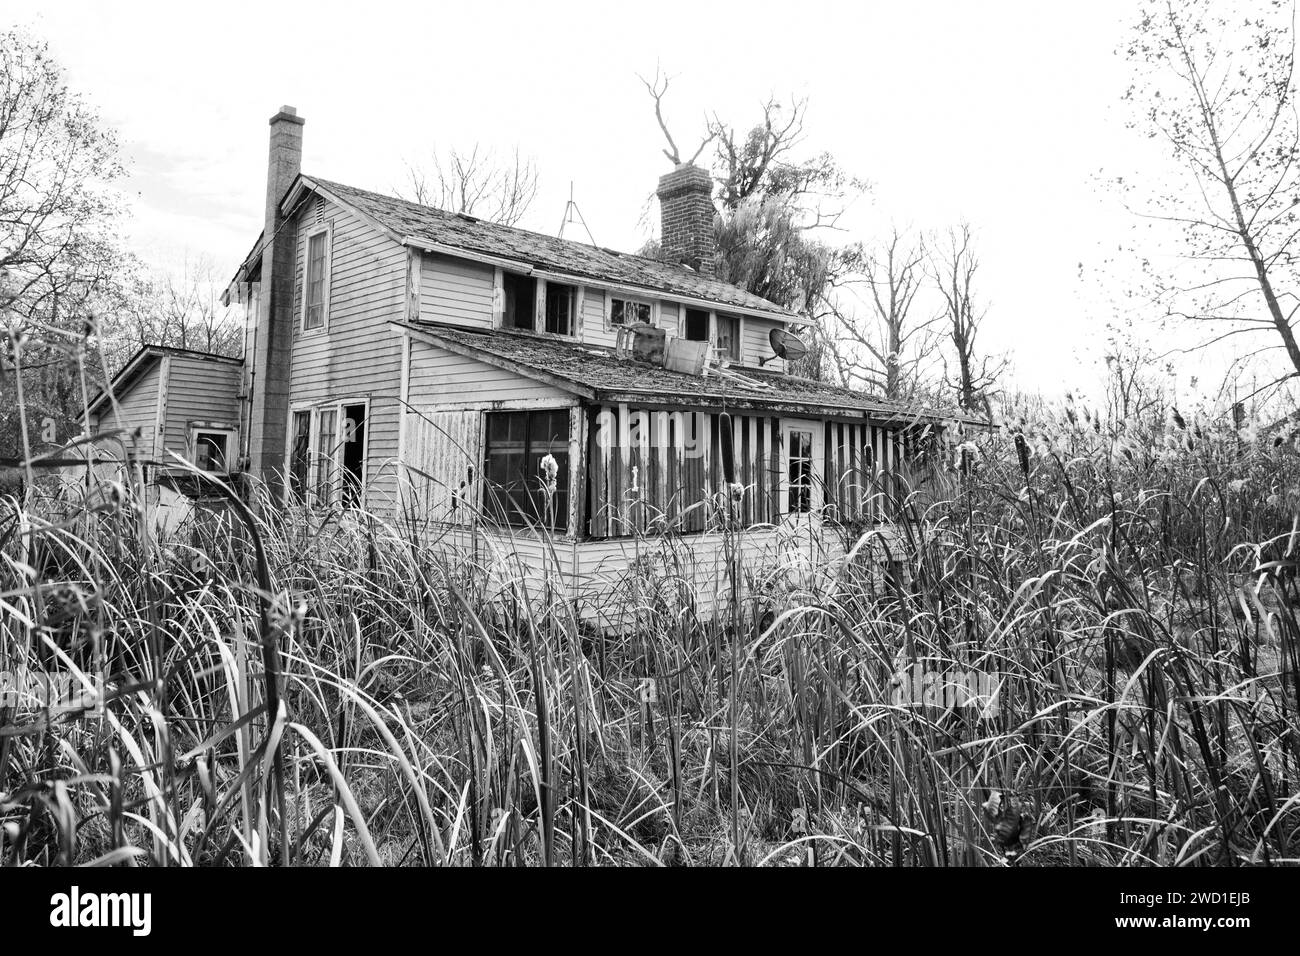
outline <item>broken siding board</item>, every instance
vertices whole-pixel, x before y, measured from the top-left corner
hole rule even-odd
[[[469,522],[477,505],[481,450],[481,412],[473,410],[440,411],[431,408],[406,415],[406,431],[403,442],[411,497],[420,514],[434,521],[461,524]]]

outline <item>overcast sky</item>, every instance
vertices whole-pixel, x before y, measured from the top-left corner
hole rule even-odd
[[[1117,52],[1133,13],[1129,3],[941,2],[620,3],[262,3],[60,3],[35,14],[29,5],[0,3],[1,20],[22,23],[48,39],[76,89],[86,92],[122,137],[131,176],[133,245],[147,260],[166,265],[201,256],[229,274],[257,237],[263,201],[268,117],[288,103],[306,118],[304,171],[386,192],[403,183],[405,164],[440,146],[490,145],[535,156],[542,189],[523,226],[554,233],[560,224],[571,181],[581,210],[599,244],[634,251],[647,237],[643,213],[658,176],[669,168],[638,72],[653,73],[657,60],[674,78],[665,107],[678,142],[698,139],[706,108],[741,126],[754,118],[768,93],[809,98],[807,149],[826,150],[874,185],[870,199],[853,212],[853,234],[867,240],[894,221],[926,230],[965,218],[978,229],[989,312],[987,345],[1013,351],[1017,384],[1057,392],[1096,378],[1089,364],[1104,331],[1106,300],[1088,271],[1127,235],[1129,220],[1094,176],[1158,162],[1123,126],[1118,102],[1128,78]]]

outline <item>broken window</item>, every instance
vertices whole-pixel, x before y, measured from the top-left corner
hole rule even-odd
[[[537,280],[531,277],[508,272],[503,274],[504,303],[502,321],[503,327],[530,330],[535,330],[536,288]]]
[[[629,326],[642,323],[647,324],[652,324],[652,313],[651,304],[647,302],[621,298],[611,298],[610,315],[610,326]]]
[[[296,502],[304,502],[308,483],[310,460],[311,411],[298,411],[293,414],[292,446],[289,469],[290,475],[290,490]]]
[[[545,332],[568,336],[574,335],[574,319],[576,311],[577,287],[555,282],[547,282],[545,290]]]
[[[719,357],[734,362],[740,362],[740,322],[738,317],[718,314],[716,318],[716,338],[715,345]]]
[[[197,430],[194,434],[194,464],[201,471],[223,474],[228,471],[228,455],[231,445],[232,433],[225,430]]]
[[[568,524],[569,478],[569,410],[557,410],[487,413],[484,473],[488,483],[485,498],[485,511],[503,523],[515,526],[539,526],[562,532]]]
[[[346,508],[355,508],[361,506],[364,477],[365,453],[365,420],[366,406],[362,404],[344,406],[343,434],[342,439],[342,506]]]
[[[323,505],[331,503],[333,499],[336,435],[337,412],[333,409],[319,411],[316,451],[317,458],[316,493],[318,504]]]
[[[303,325],[304,329],[318,329],[324,326],[327,293],[326,284],[326,261],[328,238],[328,231],[322,230],[308,237],[307,256],[305,310]]]
[[[687,308],[685,316],[684,336],[687,340],[705,342],[709,340],[709,323],[710,315],[708,311],[692,309]]]

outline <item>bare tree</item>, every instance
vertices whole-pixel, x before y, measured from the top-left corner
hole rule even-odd
[[[516,225],[527,212],[536,197],[538,185],[537,171],[533,159],[522,157],[517,147],[506,159],[498,158],[494,151],[475,144],[468,153],[452,148],[441,155],[433,153],[426,168],[407,163],[408,188],[398,191],[415,202],[509,226]]]
[[[935,317],[918,319],[914,313],[914,302],[924,283],[926,252],[922,241],[895,227],[884,239],[847,257],[844,275],[831,281],[833,293],[824,298],[824,316],[836,330],[834,362],[839,376],[847,384],[862,382],[892,400],[905,400],[916,395],[937,355],[938,337],[934,331]]]
[[[238,308],[221,305],[221,281],[210,262],[201,259],[196,261],[186,261],[179,272],[151,272],[137,262],[121,284],[113,303],[106,311],[102,330],[105,350],[110,366],[116,367],[141,347],[153,345],[187,349],[232,357],[242,356],[244,330]]]
[[[1134,107],[1132,126],[1166,143],[1183,176],[1166,177],[1142,215],[1168,223],[1180,233],[1190,270],[1157,276],[1157,298],[1171,315],[1207,324],[1207,334],[1197,347],[1205,347],[1239,335],[1267,334],[1272,341],[1241,356],[1240,360],[1281,353],[1287,369],[1271,386],[1300,375],[1300,347],[1292,323],[1300,303],[1295,284],[1300,127],[1295,109],[1294,68],[1294,7],[1290,4],[1239,3],[1228,0],[1150,0],[1125,50],[1138,75],[1125,97]]]
[[[989,393],[1006,367],[1006,358],[980,354],[976,340],[987,310],[978,304],[974,291],[974,282],[979,267],[970,226],[962,223],[934,242],[935,250],[928,264],[929,271],[943,299],[946,336],[955,368],[946,372],[945,380],[955,390],[960,407],[969,411],[988,408]]]
[[[656,119],[668,145],[662,152],[674,166],[694,163],[714,138],[713,131],[703,138],[695,152],[689,158],[684,160],[670,131],[663,114],[663,99],[669,87],[671,76],[662,72],[657,63],[653,82],[638,74],[640,80],[653,100]]]

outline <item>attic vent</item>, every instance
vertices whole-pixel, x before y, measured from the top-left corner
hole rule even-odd
[[[315,201],[313,214],[316,225],[324,222],[325,201],[323,197],[317,196]]]

